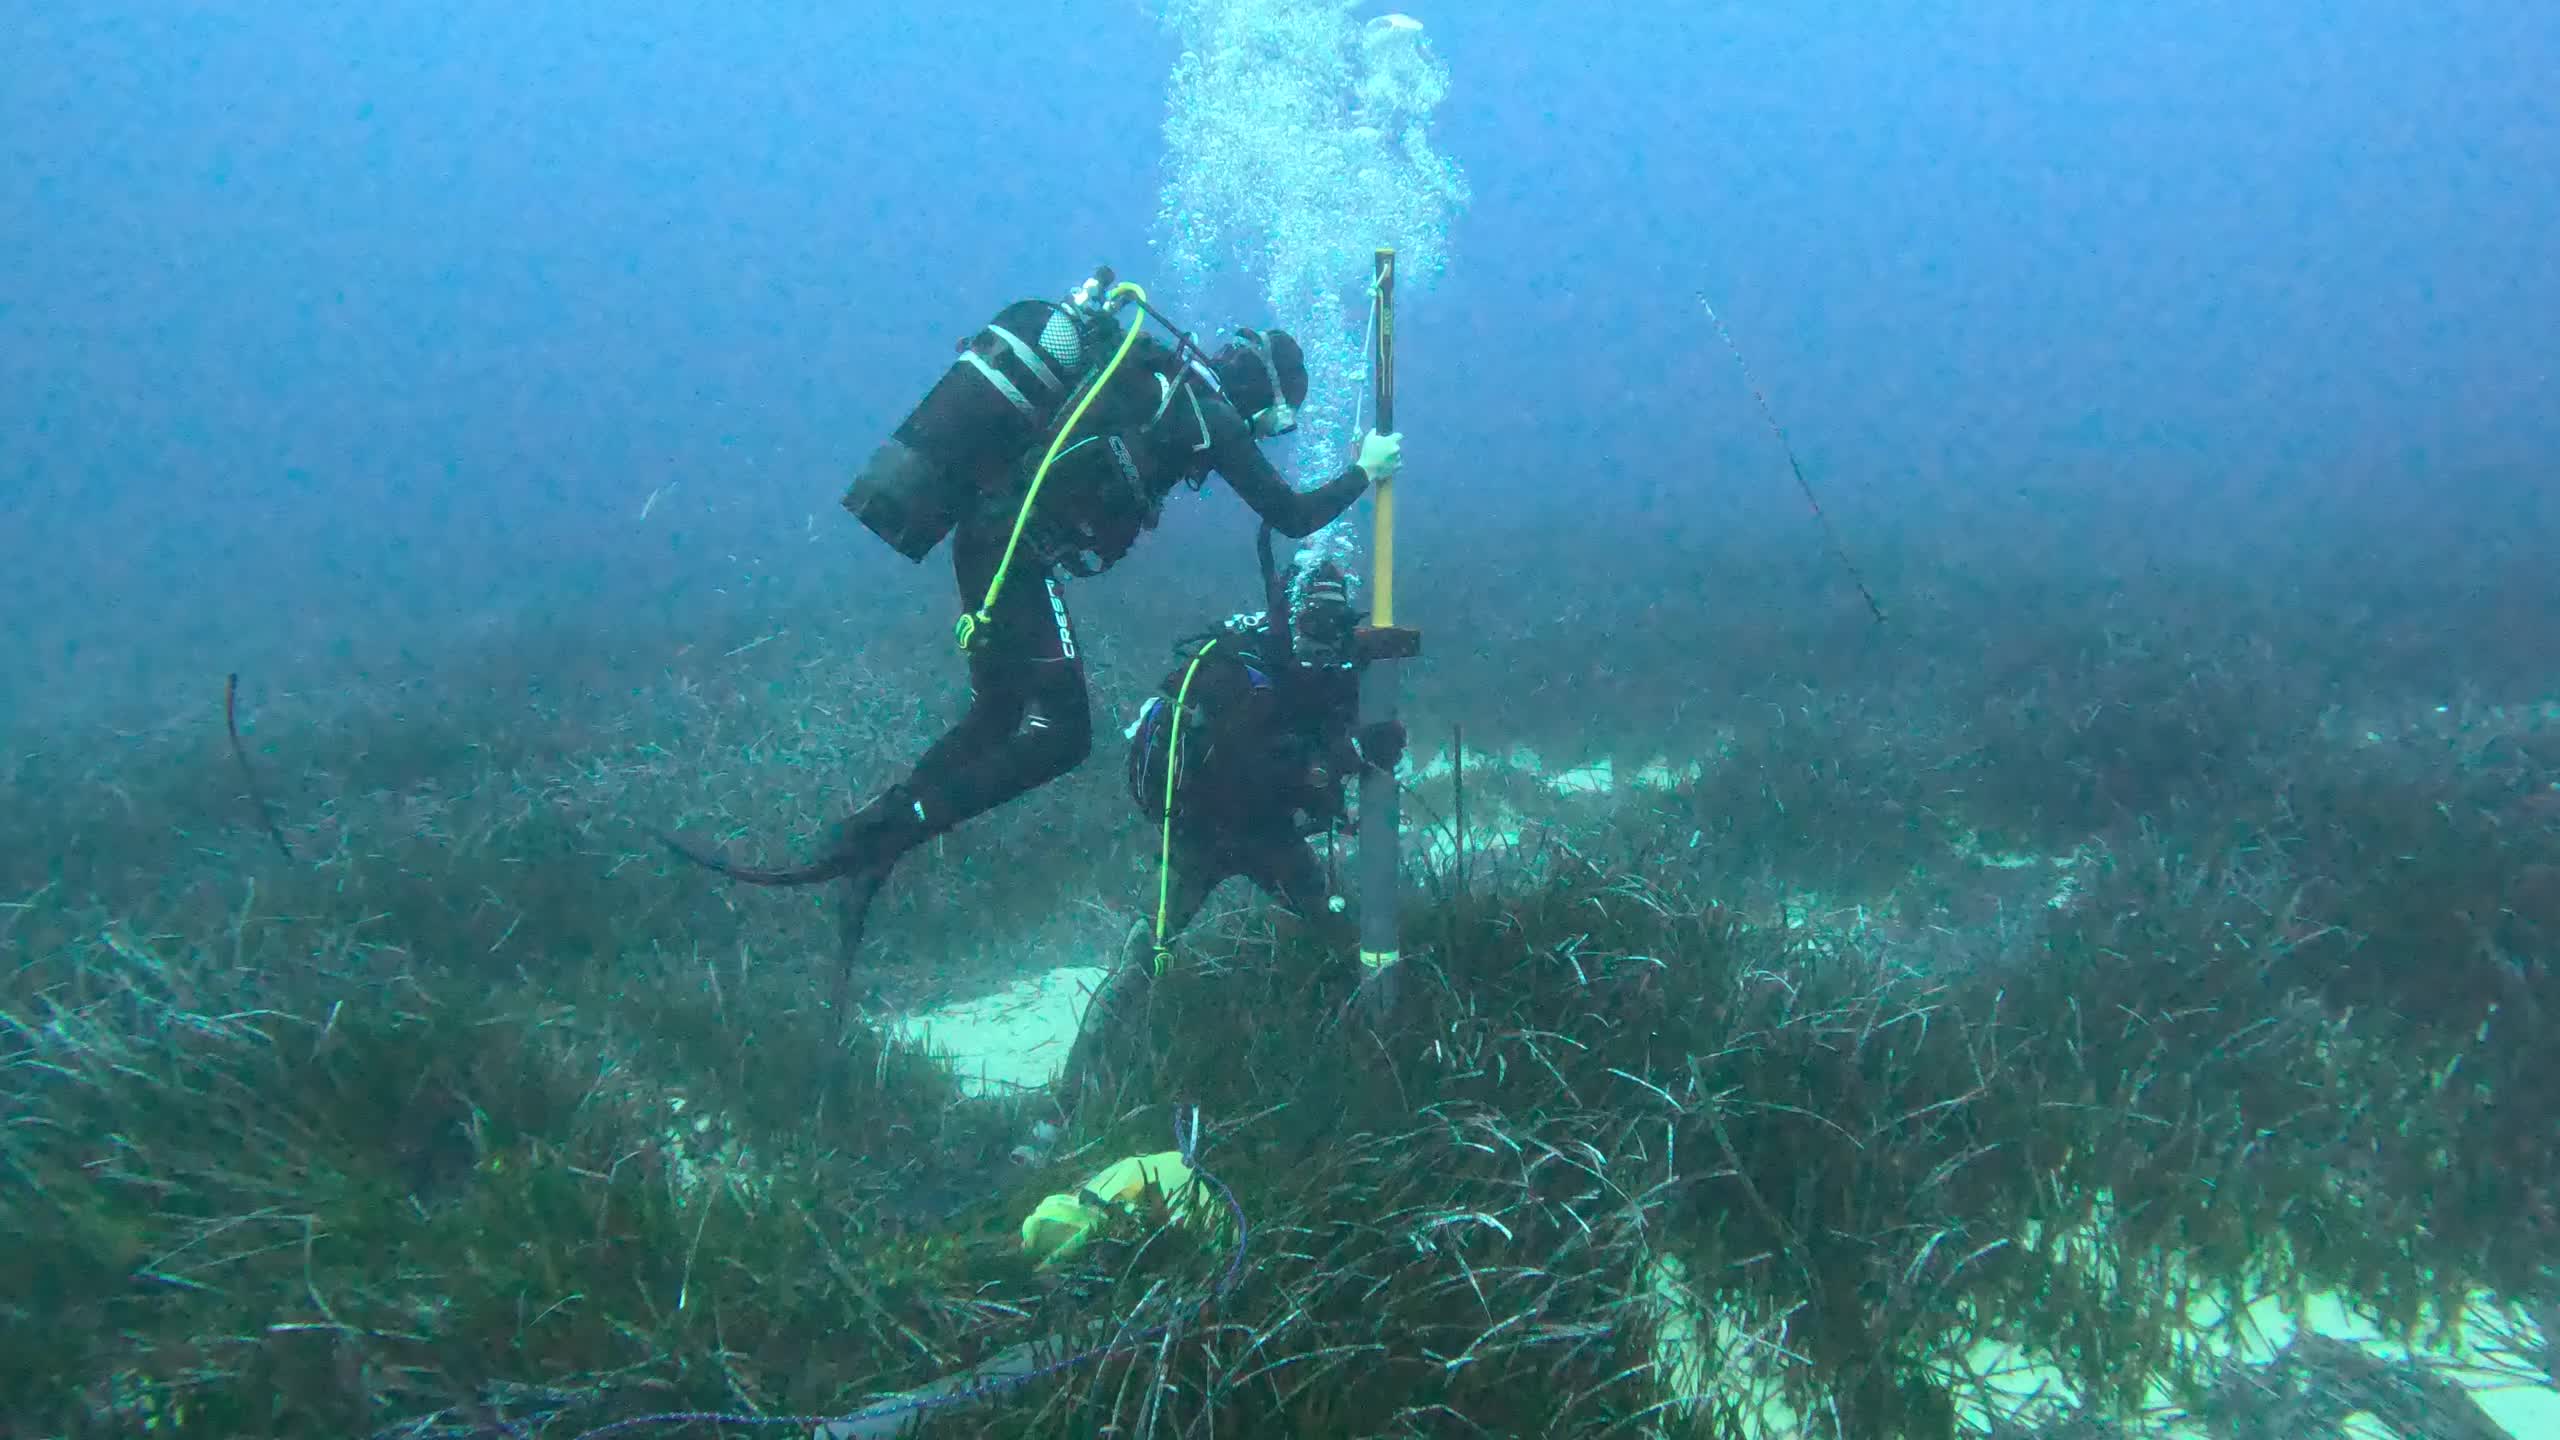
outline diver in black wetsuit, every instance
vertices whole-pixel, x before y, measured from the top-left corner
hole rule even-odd
[[[1060,577],[1101,573],[1119,560],[1159,518],[1163,502],[1178,484],[1201,488],[1214,473],[1275,530],[1296,539],[1329,523],[1400,464],[1400,436],[1368,432],[1354,462],[1313,490],[1295,491],[1257,446],[1293,430],[1309,384],[1300,346],[1284,332],[1243,332],[1204,362],[1142,334],[1127,366],[1096,394],[1095,418],[1076,428],[1028,503],[1037,452],[1014,465],[1009,483],[991,488],[961,509],[950,532],[954,570],[963,605],[979,611],[969,661],[973,696],[967,710],[902,779],[834,829],[825,855],[808,865],[770,870],[736,866],[669,839],[680,855],[740,880],[776,886],[848,880],[840,911],[849,955],[870,900],[905,853],[1070,771],[1091,754],[1091,699]],[[1019,523],[1022,538],[1006,573],[1004,558]]]
[[[1214,472],[1277,532],[1296,539],[1329,523],[1400,462],[1399,436],[1366,435],[1357,461],[1312,491],[1296,492],[1255,443],[1290,432],[1306,395],[1307,375],[1294,340],[1276,330],[1265,337],[1246,332],[1211,359],[1215,389],[1192,370],[1162,382],[1159,403],[1136,431],[1088,440],[1064,453],[1026,529],[1040,583],[1007,586],[991,609],[993,634],[969,655],[973,697],[967,711],[920,759],[909,776],[859,812],[839,833],[835,848],[849,873],[886,872],[908,850],[1071,771],[1089,756],[1092,738],[1088,687],[1060,574],[1095,574],[1118,560],[1143,529],[1153,528],[1163,500],[1176,484],[1202,485]],[[1014,496],[1000,496],[964,516],[952,537],[955,574],[964,606],[985,596],[1019,510]]]
[[[1328,562],[1315,567],[1291,593],[1267,565],[1268,606],[1261,616],[1240,616],[1185,645],[1186,661],[1171,672],[1132,730],[1128,767],[1132,800],[1163,829],[1161,869],[1113,971],[1089,1006],[1055,1093],[1061,1107],[1070,1111],[1110,1046],[1124,1037],[1151,980],[1168,964],[1171,946],[1215,888],[1229,877],[1242,876],[1333,943],[1356,943],[1357,914],[1333,893],[1310,836],[1329,833],[1346,820],[1345,783],[1365,767],[1393,770],[1406,738],[1399,722],[1359,727],[1357,625],[1343,573]],[[1168,820],[1167,765],[1175,769]]]

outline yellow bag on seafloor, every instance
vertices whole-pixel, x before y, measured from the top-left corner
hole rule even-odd
[[[1024,1250],[1045,1265],[1073,1259],[1117,1217],[1134,1215],[1151,1189],[1161,1198],[1173,1223],[1200,1225],[1208,1219],[1203,1203],[1204,1187],[1178,1150],[1121,1159],[1089,1178],[1077,1191],[1052,1194],[1040,1202],[1020,1226]]]

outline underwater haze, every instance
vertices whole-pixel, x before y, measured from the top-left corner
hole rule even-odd
[[[1769,5],[1192,0],[284,4],[15,0],[0,15],[0,1432],[526,1439],[788,1426],[825,1440],[877,1435],[1515,1435],[1773,1440],[2538,1440],[2560,1424],[2560,262],[2560,7],[2530,3]],[[1000,406],[1054,367],[1099,401],[989,458],[987,496],[918,564],[851,515],[990,430],[886,444],[919,404]],[[1107,266],[1216,359],[1107,361],[1077,287]],[[1126,388],[1223,424],[1222,477],[1186,488],[1161,428],[1099,465],[1137,426]],[[1064,534],[1100,514],[1136,538],[1124,561],[1081,575]],[[1291,580],[1258,560],[1255,508],[1307,519]],[[992,328],[1026,300],[1045,356]]]
[[[37,4],[3,20],[0,424],[12,714],[200,706],[221,668],[297,689],[436,666],[525,615],[682,627],[686,606],[741,599],[850,608],[928,590],[832,507],[848,472],[929,381],[948,345],[1012,295],[1059,292],[1098,260],[1147,277],[1170,39],[1133,5],[1035,5],[1001,18],[884,5],[719,11],[661,5],[523,7]],[[1475,186],[1444,280],[1403,319],[1402,397],[1413,442],[1411,553],[1426,575],[1498,553],[1496,603],[1551,608],[1596,555],[1716,598],[1683,556],[1737,530],[1785,567],[1826,565],[1774,450],[1696,301],[1711,296],[1755,365],[1848,538],[1884,567],[1976,564],[1982,541],[2036,566],[2118,569],[2137,550],[2307,571],[2350,551],[2369,580],[2528,565],[2551,552],[2545,490],[2560,420],[2554,377],[2560,134],[2548,85],[2560,24],[2532,6],[2353,6],[2285,14],[2223,7],[1544,7],[1514,2],[1425,17],[1455,77],[1437,132]]]

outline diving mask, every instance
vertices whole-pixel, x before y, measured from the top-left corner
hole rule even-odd
[[[1238,333],[1246,342],[1243,348],[1261,369],[1272,399],[1270,404],[1255,412],[1250,419],[1252,433],[1259,439],[1275,439],[1293,432],[1297,427],[1296,408],[1286,401],[1277,369],[1269,352],[1269,342],[1256,332],[1247,330]]]
[[[1251,419],[1252,432],[1259,439],[1275,439],[1293,432],[1298,427],[1295,409],[1284,401],[1275,400],[1273,404],[1255,412]]]

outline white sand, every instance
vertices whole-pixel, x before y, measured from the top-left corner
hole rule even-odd
[[[1086,1003],[1109,973],[1101,966],[1073,965],[1026,976],[1001,990],[895,1021],[894,1028],[921,1040],[929,1049],[948,1058],[966,1094],[999,1095],[1042,1087],[1053,1081],[1065,1063]]]

